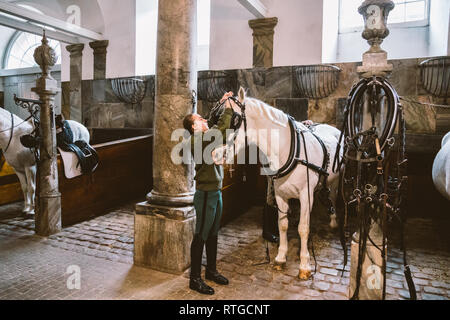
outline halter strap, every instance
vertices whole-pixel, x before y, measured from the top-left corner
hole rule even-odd
[[[12,113],[10,113],[11,115],[11,120],[10,137],[8,143],[4,151],[5,155],[6,153],[9,148],[13,137],[14,129],[14,117]]]

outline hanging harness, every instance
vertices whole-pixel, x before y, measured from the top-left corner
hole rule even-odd
[[[340,220],[341,243],[344,251],[344,270],[347,263],[347,242],[350,237],[350,231],[348,227],[348,218],[350,206],[354,207],[358,224],[359,237],[358,248],[358,263],[356,273],[356,287],[351,299],[358,299],[361,284],[362,268],[366,254],[366,248],[368,241],[381,252],[383,279],[383,300],[386,294],[386,244],[388,219],[398,219],[401,223],[401,233],[404,264],[404,271],[410,294],[411,299],[416,300],[416,293],[410,270],[406,260],[406,254],[403,236],[403,231],[406,219],[404,207],[405,203],[402,199],[405,195],[407,179],[406,172],[405,138],[406,127],[402,107],[399,102],[399,98],[394,88],[386,79],[379,77],[375,77],[360,80],[350,91],[344,116],[344,123],[333,165],[333,172],[341,171],[340,188],[344,201],[344,215]],[[369,233],[372,221],[380,221],[383,236],[381,247],[374,242]],[[391,169],[391,152],[395,145],[394,130],[399,124],[399,147],[395,164]],[[371,122],[364,122],[364,110],[367,106]],[[341,162],[339,158],[341,143],[344,142],[344,156]],[[381,115],[382,128],[377,128],[376,116]],[[364,125],[370,124],[370,128],[363,130]],[[381,106],[386,108],[383,115]]]

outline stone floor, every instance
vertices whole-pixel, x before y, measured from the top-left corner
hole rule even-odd
[[[173,275],[133,266],[133,203],[117,208],[106,215],[65,229],[57,235],[45,238],[34,235],[34,221],[23,217],[20,203],[0,207],[0,299],[191,299],[239,299],[246,300],[263,299],[306,300],[317,299],[340,300],[347,299],[349,268],[341,275],[343,257],[337,234],[329,229],[323,217],[313,218],[312,234],[317,263],[317,271],[311,280],[302,281],[297,278],[299,261],[299,241],[294,220],[289,231],[289,247],[287,267],[282,271],[274,271],[270,262],[266,264],[266,246],[260,235],[261,207],[255,207],[222,229],[219,238],[219,268],[230,280],[230,286],[214,286],[217,293],[213,296],[202,296],[188,289],[188,271],[181,275]],[[450,260],[449,221],[435,221],[420,219],[410,219],[408,226],[408,255],[419,299],[450,300]],[[387,299],[408,299],[409,295],[403,275],[401,253],[395,241],[389,247],[387,291]],[[70,266],[80,267],[81,289],[67,289],[71,278]],[[269,245],[270,258],[272,262],[276,254],[276,245]]]

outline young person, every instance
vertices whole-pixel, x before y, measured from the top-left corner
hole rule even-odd
[[[204,245],[206,247],[207,265],[205,274],[205,278],[221,285],[228,285],[229,281],[222,275],[216,269],[218,233],[222,214],[222,197],[223,165],[215,163],[207,164],[203,158],[201,163],[196,163],[195,169],[196,191],[194,197],[194,205],[196,212],[196,225],[194,238],[191,245],[191,271],[189,288],[203,294],[214,295],[214,289],[207,285],[201,278],[201,265]],[[228,98],[233,96],[232,91],[224,95],[220,102],[225,102],[225,110],[219,119],[218,123],[209,130],[207,120],[196,114],[191,114],[185,117],[183,124],[184,128],[191,133],[191,152],[194,156],[194,149],[196,144],[202,146],[202,155],[205,148],[212,141],[203,141],[203,135],[210,130],[220,130],[225,143],[226,135],[226,130],[230,127],[233,110]]]

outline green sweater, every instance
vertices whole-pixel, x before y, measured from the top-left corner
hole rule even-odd
[[[216,191],[222,189],[222,182],[224,175],[222,165],[210,164],[205,163],[204,158],[201,163],[195,165],[196,174],[194,179],[196,180],[196,189],[203,191]],[[230,127],[233,110],[230,108],[226,108],[224,112],[219,119],[217,125],[215,125],[209,130],[215,129],[221,131],[224,140],[223,143],[226,143],[226,130]],[[203,135],[206,133],[200,132],[196,132],[191,138],[191,154],[194,155],[194,147],[195,143],[199,138],[202,142],[202,155],[206,146],[215,141],[203,141]]]

